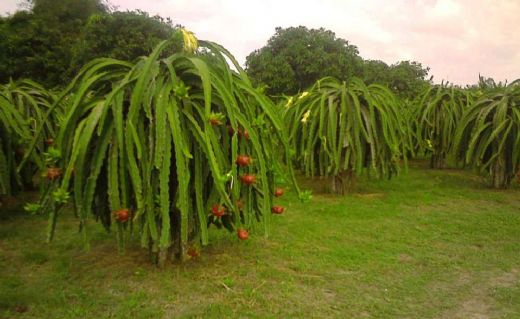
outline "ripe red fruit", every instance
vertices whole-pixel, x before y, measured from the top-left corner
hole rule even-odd
[[[243,229],[238,229],[237,231],[237,235],[240,240],[247,240],[249,236],[249,234],[247,230]]]
[[[47,146],[50,146],[54,145],[54,139],[52,138],[48,138],[45,142]]]
[[[212,126],[217,126],[222,124],[220,120],[217,118],[211,118],[209,121]]]
[[[190,247],[187,252],[188,255],[193,258],[200,256],[200,255],[199,251],[195,248],[194,247]]]
[[[247,130],[241,131],[243,130],[238,129],[238,137],[241,138],[242,136],[247,140],[251,139],[250,138],[250,135],[248,131]]]
[[[234,130],[232,126],[229,124],[227,124],[227,130],[229,135],[232,136],[234,134]]]
[[[214,204],[211,209],[212,213],[215,217],[221,217],[225,215],[225,208],[223,206],[216,204]]]
[[[280,206],[273,206],[272,209],[272,213],[275,214],[282,214],[284,211],[284,207]]]
[[[21,157],[23,157],[25,154],[25,150],[24,148],[20,146],[21,147],[16,148],[15,152],[16,154],[17,155]]]
[[[24,313],[28,311],[29,309],[29,307],[25,305],[18,305],[13,309],[18,313]]]
[[[282,188],[276,188],[274,192],[274,196],[277,197],[279,197],[283,195],[284,193],[284,189]]]
[[[123,208],[114,212],[115,217],[117,221],[123,223],[128,221],[130,217],[130,213],[129,209],[125,208]]]
[[[251,157],[250,157],[246,155],[238,155],[236,160],[235,163],[239,166],[244,167],[250,165],[251,161]]]
[[[256,176],[254,175],[247,174],[240,177],[242,183],[243,183],[247,185],[252,185],[252,184],[256,183]]]
[[[62,174],[62,172],[61,168],[48,168],[46,174],[47,179],[51,181],[57,180]]]

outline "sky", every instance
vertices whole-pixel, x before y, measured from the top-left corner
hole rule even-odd
[[[413,60],[429,67],[435,83],[443,80],[460,85],[477,83],[479,74],[499,80],[514,80],[520,77],[520,0],[324,0],[109,0],[121,10],[139,9],[166,17],[194,32],[198,38],[220,43],[233,53],[240,63],[244,63],[247,55],[256,49],[261,48],[274,33],[276,27],[305,26],[312,28],[324,27],[335,32],[337,37],[343,38],[357,46],[363,59],[381,60],[389,64],[404,60]],[[18,0],[0,0],[0,13],[16,11]]]

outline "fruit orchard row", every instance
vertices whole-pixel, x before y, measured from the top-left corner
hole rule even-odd
[[[333,192],[344,193],[357,175],[367,172],[377,177],[389,178],[399,173],[401,163],[420,153],[431,154],[433,167],[443,167],[449,157],[489,173],[494,187],[508,187],[519,166],[520,136],[520,87],[517,82],[504,86],[472,90],[440,85],[430,87],[412,103],[403,103],[386,87],[374,84],[368,86],[358,79],[342,82],[332,78],[321,79],[305,92],[276,103],[252,85],[244,71],[226,49],[212,42],[200,41],[183,28],[169,40],[161,42],[150,55],[134,63],[110,59],[97,59],[85,65],[69,86],[58,92],[51,92],[29,80],[3,85],[0,92],[0,194],[11,194],[36,184],[41,188],[41,201],[25,206],[29,211],[49,214],[48,240],[52,239],[59,212],[70,202],[79,219],[82,236],[88,246],[89,221],[93,218],[108,228],[115,227],[121,252],[131,234],[139,237],[142,247],[149,249],[154,261],[162,265],[170,258],[178,259],[198,255],[201,247],[209,243],[209,227],[214,226],[236,232],[238,238],[243,240],[260,227],[267,233],[272,215],[283,214],[285,209],[276,202],[285,191],[278,181],[283,180],[291,185],[303,201],[311,196],[306,192],[300,192],[293,173],[293,164],[309,176],[331,176]],[[183,43],[184,50],[171,55],[164,54],[171,45]]]

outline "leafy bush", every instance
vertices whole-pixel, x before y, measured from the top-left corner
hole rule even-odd
[[[176,32],[173,39],[161,42],[148,57],[143,58],[136,64],[108,58],[95,60],[85,67],[60,97],[69,96],[68,107],[56,138],[56,156],[48,161],[46,189],[39,204],[29,209],[49,211],[49,240],[53,235],[58,211],[71,197],[76,213],[80,219],[82,233],[87,239],[87,222],[91,215],[108,228],[115,222],[121,250],[131,229],[138,229],[142,246],[150,249],[155,260],[162,265],[168,256],[182,259],[188,254],[193,254],[209,241],[208,228],[211,224],[236,231],[242,240],[258,221],[268,230],[273,200],[275,173],[281,173],[278,149],[281,147],[288,174],[284,174],[294,181],[289,158],[289,146],[283,123],[271,101],[252,86],[244,72],[228,51],[213,42],[200,41],[205,54],[198,54],[197,41],[190,32]],[[162,58],[160,54],[183,38],[185,51]],[[254,160],[245,165],[236,165],[239,154]],[[226,58],[234,64],[236,72],[229,68]]]
[[[456,155],[467,164],[487,173],[491,176],[491,185],[495,188],[508,188],[515,174],[520,168],[520,80],[517,80],[507,86],[498,86],[486,89],[482,96],[472,105],[468,109],[461,120],[455,137]]]
[[[285,119],[291,141],[296,150],[296,162],[305,174],[311,176],[332,176],[332,191],[339,193],[345,192],[350,182],[365,169],[373,172],[379,177],[390,177],[399,172],[399,162],[410,147],[403,115],[399,111],[399,102],[387,88],[374,84],[367,86],[360,79],[354,78],[347,83],[333,78],[323,78],[307,91],[288,100],[286,106]]]
[[[444,168],[446,165],[446,160],[448,156],[453,150],[454,137],[461,118],[464,112],[473,102],[473,97],[470,91],[451,86],[442,85],[431,86],[425,89],[421,95],[415,100],[416,108],[412,118],[418,150],[431,156],[430,165],[433,168]]]
[[[57,106],[52,114],[47,114],[55,97],[54,95],[35,82],[27,80],[12,82],[0,86],[0,173],[0,194],[9,195],[28,186],[32,187],[34,175],[44,166],[44,153],[49,144],[53,144],[53,139],[59,120],[59,115],[62,110]],[[39,126],[43,131],[31,149],[28,144]]]

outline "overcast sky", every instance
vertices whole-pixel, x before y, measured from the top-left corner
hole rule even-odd
[[[357,46],[363,58],[382,60],[389,64],[402,60],[415,60],[429,67],[436,83],[443,79],[459,84],[477,83],[479,73],[499,80],[520,78],[520,0],[359,0],[162,0],[109,0],[121,10],[138,9],[170,18],[175,22],[183,25],[195,33],[198,38],[214,41],[226,46],[242,64],[250,52],[265,45],[277,26],[285,27],[302,25],[312,28],[324,27],[333,31],[340,37]],[[20,0],[0,0],[0,12],[14,12]]]

